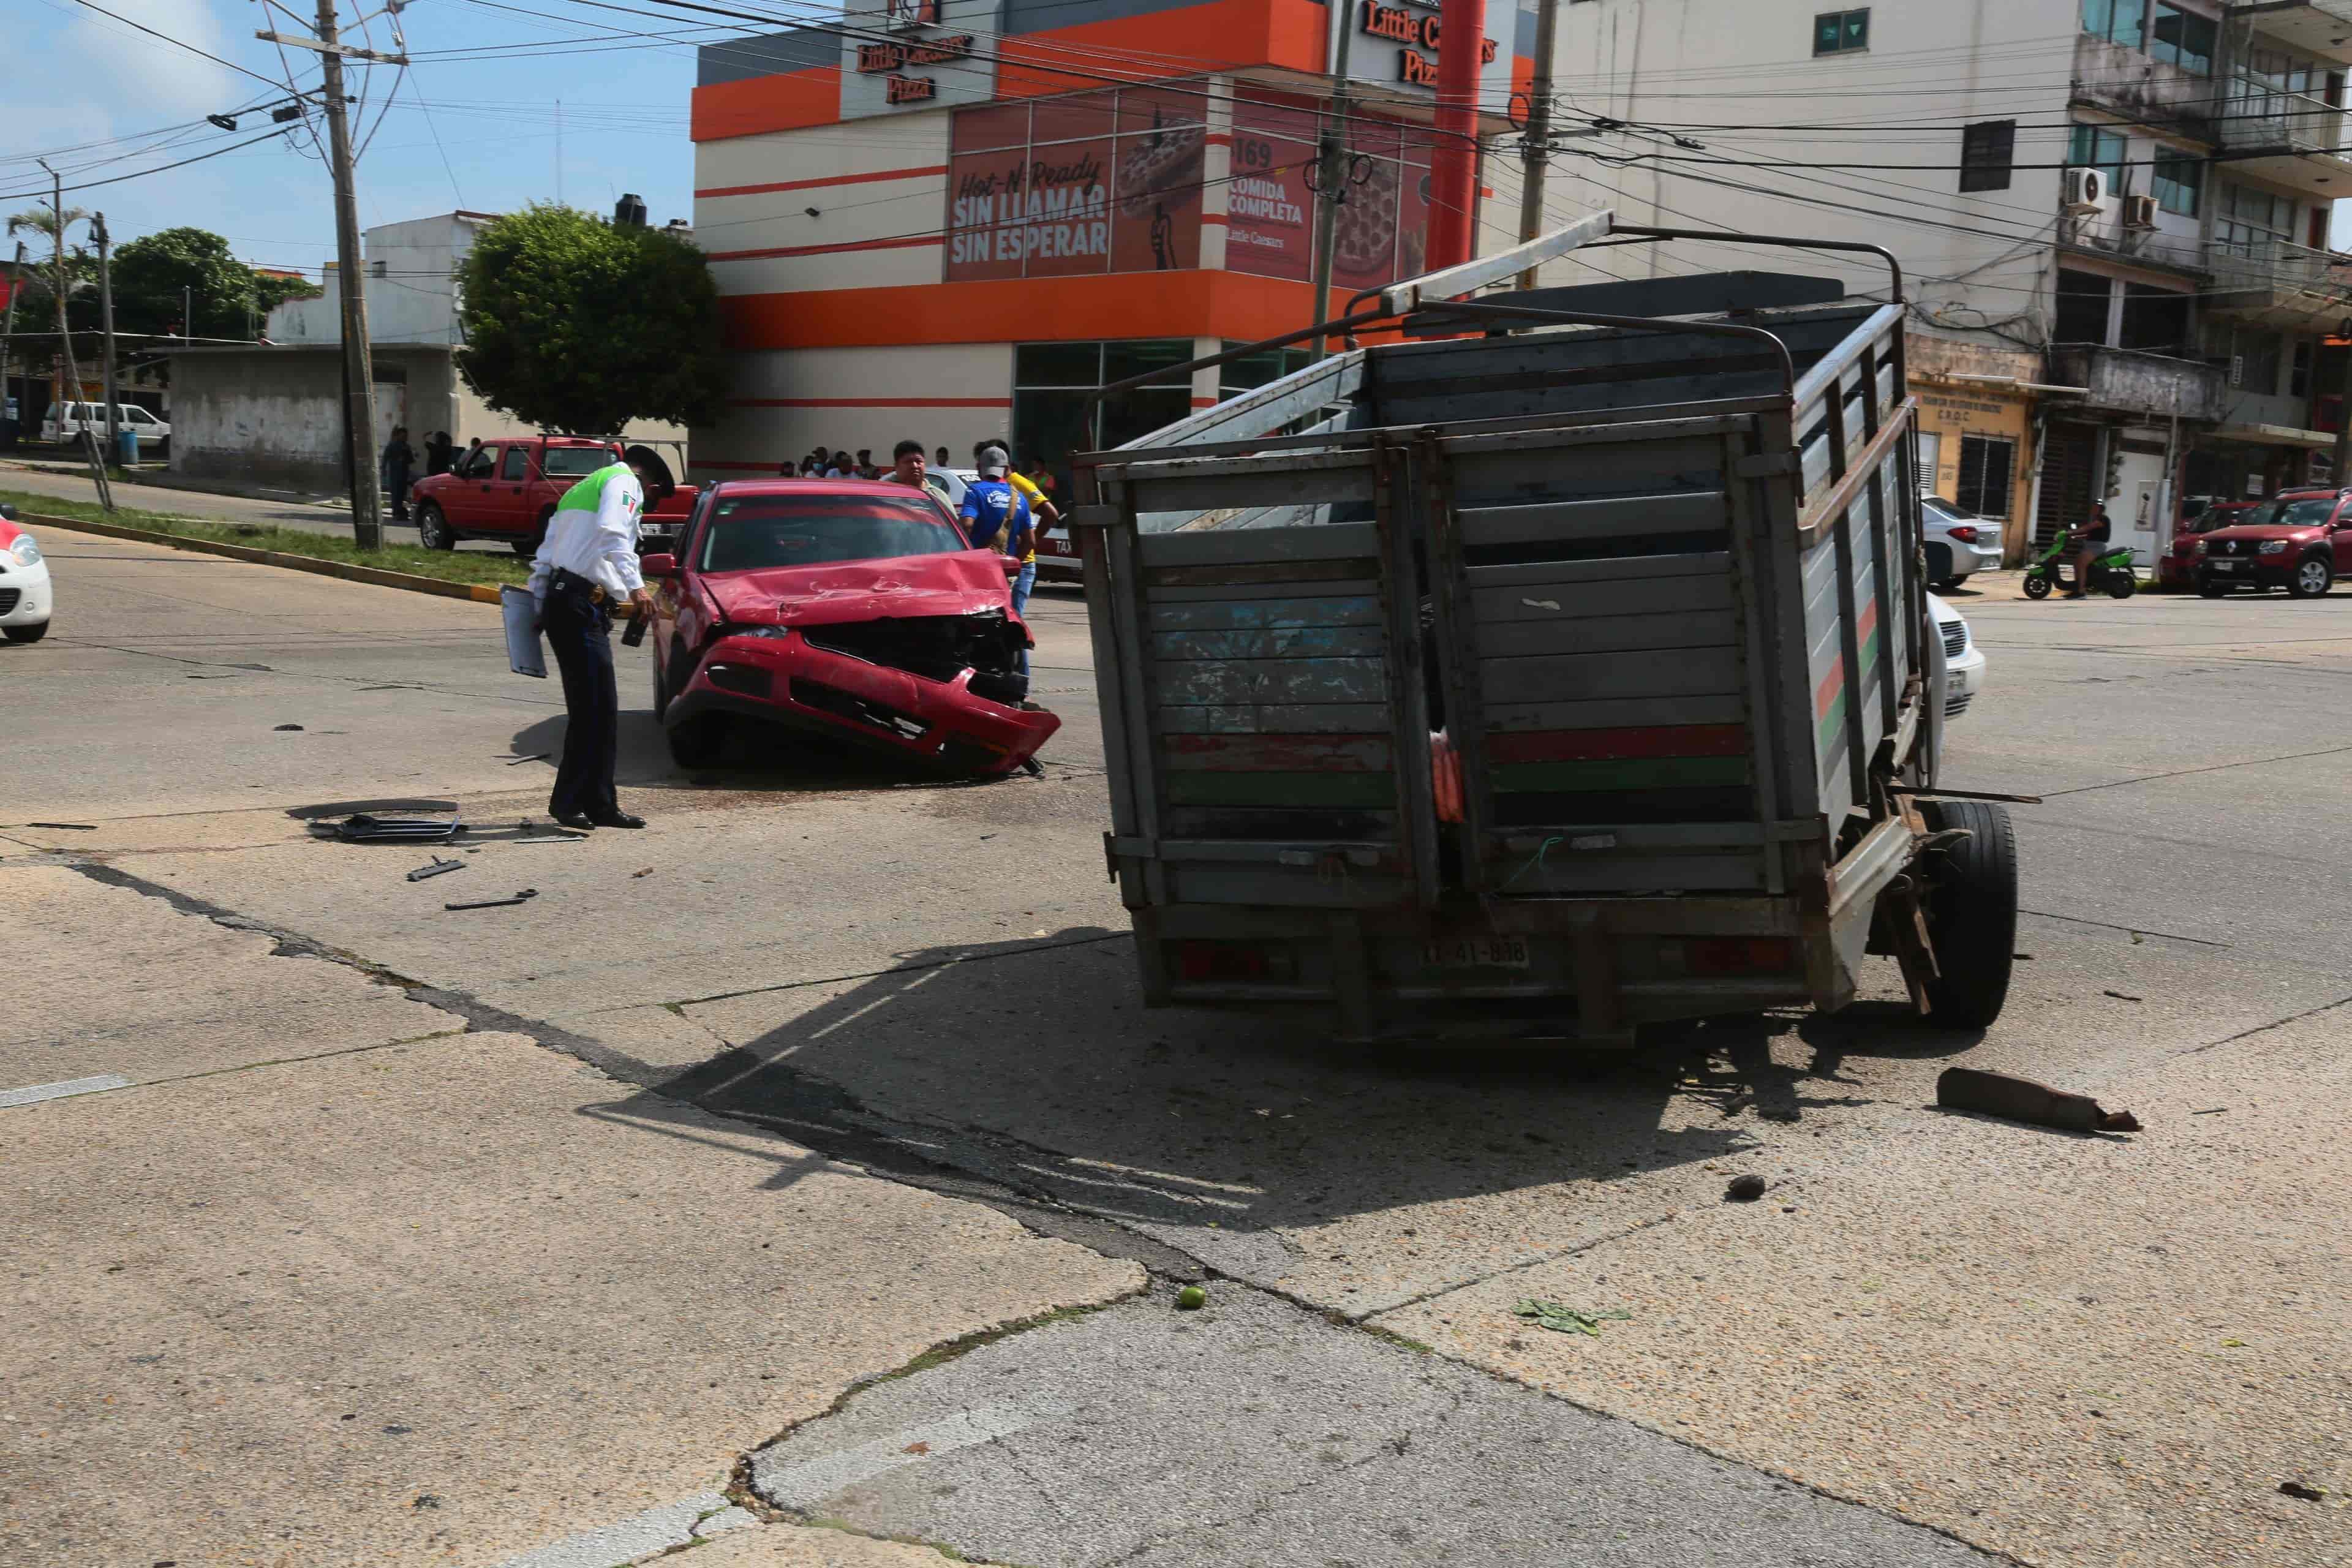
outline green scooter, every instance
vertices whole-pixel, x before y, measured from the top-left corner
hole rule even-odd
[[[2081,585],[2084,592],[2102,589],[2116,600],[2131,597],[2138,586],[2129,545],[2109,544],[2089,565],[2086,583]],[[2059,584],[2059,563],[2072,552],[2073,531],[2061,529],[2044,554],[2027,568],[2023,583],[2024,594],[2032,600],[2046,599]]]

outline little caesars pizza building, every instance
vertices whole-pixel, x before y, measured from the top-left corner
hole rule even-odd
[[[691,468],[702,479],[771,473],[816,446],[873,448],[878,461],[904,437],[950,448],[961,467],[975,439],[1010,434],[1024,458],[1112,445],[1282,373],[1282,356],[1180,376],[1105,405],[1087,428],[1085,397],[1103,384],[1308,325],[1316,203],[1311,179],[1326,77],[1327,8],[1310,0],[894,0],[889,8],[845,10],[839,24],[702,46],[693,100],[697,231],[723,295],[736,376],[722,423],[693,433]],[[1347,0],[1338,16],[1349,29],[1350,167],[1328,316],[1358,290],[1422,270],[1439,13],[1412,0]],[[1529,79],[1533,21],[1509,0],[1488,0],[1481,99],[1492,132]]]

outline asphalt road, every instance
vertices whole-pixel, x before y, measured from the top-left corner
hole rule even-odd
[[[52,532],[61,618],[44,644],[0,649],[14,742],[0,765],[0,868],[23,994],[1,1042],[8,1088],[121,1082],[1,1107],[24,1177],[6,1306],[27,1372],[2,1397],[0,1556],[28,1561],[619,1563],[740,1524],[695,1553],[715,1563],[939,1561],[895,1536],[1012,1563],[2322,1563],[2352,1560],[2343,1166],[2336,1106],[2347,1084],[2344,757],[2352,753],[2352,599],[2028,604],[2000,578],[1955,596],[1991,658],[1990,689],[1953,734],[1949,783],[2045,795],[2018,815],[2028,915],[2011,1011],[1982,1041],[1919,1028],[1882,998],[1839,1016],[1689,1030],[1621,1065],[1341,1053],[1306,1021],[1139,1012],[1119,908],[1101,876],[1102,777],[1082,606],[1065,591],[1039,598],[1041,698],[1066,715],[1043,781],[939,786],[790,746],[753,746],[692,777],[668,765],[625,651],[624,801],[654,826],[576,845],[521,844],[562,721],[550,691],[506,674],[487,608]],[[1935,1075],[1964,1053],[2136,1110],[2138,1136],[2080,1138],[1930,1110]],[[425,853],[314,842],[305,821],[364,800],[449,804],[488,829],[462,872],[409,884]],[[1601,1315],[1598,1336],[1546,1331],[1513,1311],[1529,1297]],[[1723,1184],[1750,1171],[1772,1184],[1765,1203],[1723,1205]],[[529,905],[450,914],[465,898],[538,889]],[[1199,1278],[1210,1304],[1178,1313],[1173,1289]]]

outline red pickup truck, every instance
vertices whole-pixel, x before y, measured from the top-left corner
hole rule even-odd
[[[618,443],[591,437],[535,436],[491,439],[461,458],[453,471],[419,479],[412,487],[412,506],[421,544],[429,549],[452,550],[461,539],[506,540],[519,555],[534,554],[560,496],[581,479],[622,458]],[[647,454],[660,471],[648,485],[644,526],[655,534],[675,527],[692,510],[696,487],[676,485],[656,455]]]

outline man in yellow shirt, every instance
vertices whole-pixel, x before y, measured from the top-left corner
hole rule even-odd
[[[1011,590],[1014,614],[1023,615],[1034,590],[1036,574],[1035,541],[1045,529],[1060,519],[1058,510],[1035,483],[1012,465],[1009,441],[987,440],[975,444],[974,466],[985,474],[992,466],[1002,465],[1004,479],[1027,501],[1033,521],[1021,558],[1021,565]]]

